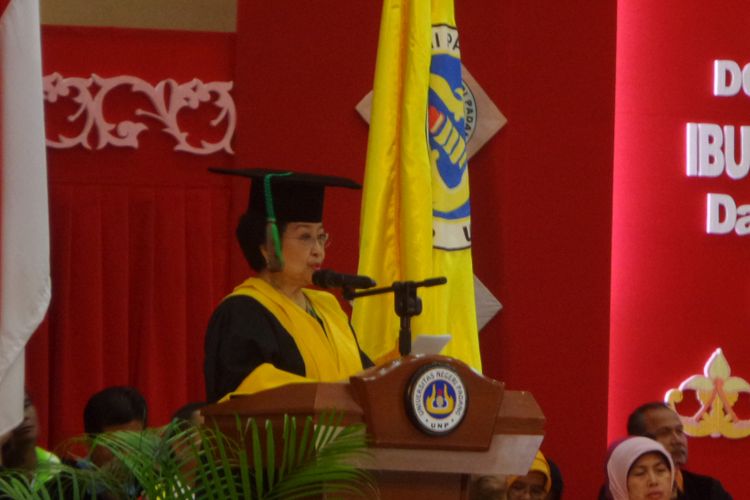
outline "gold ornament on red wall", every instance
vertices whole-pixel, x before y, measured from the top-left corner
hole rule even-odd
[[[669,390],[665,396],[665,401],[680,417],[687,435],[695,437],[703,437],[710,436],[715,438],[722,437],[737,439],[750,436],[750,419],[741,419],[733,408],[742,393],[750,394],[750,384],[743,378],[731,375],[731,368],[721,348],[717,348],[710,357],[705,366],[703,375],[692,375],[680,384],[679,388]],[[677,405],[683,401],[685,391],[694,391],[700,407],[692,417],[681,414]]]

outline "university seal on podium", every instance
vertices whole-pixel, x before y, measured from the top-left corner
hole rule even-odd
[[[406,392],[406,405],[408,413],[417,427],[423,432],[433,435],[441,435],[449,433],[459,426],[466,412],[467,406],[467,395],[465,385],[456,371],[449,365],[441,363],[434,363],[421,368],[412,376]]]

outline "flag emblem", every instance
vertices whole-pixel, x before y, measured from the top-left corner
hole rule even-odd
[[[466,126],[466,117],[464,100],[465,88],[462,80],[458,31],[454,26],[442,24],[432,27],[427,126],[432,174],[434,247],[446,250],[456,250],[470,247],[470,212]]]

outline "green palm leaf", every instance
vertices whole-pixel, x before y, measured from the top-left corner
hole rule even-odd
[[[241,484],[254,483],[253,495],[244,498],[271,499],[290,499],[322,494],[346,493],[355,494],[373,489],[371,478],[368,474],[352,465],[352,459],[367,452],[364,425],[341,426],[341,417],[332,413],[322,415],[317,426],[311,417],[307,417],[300,430],[295,417],[284,416],[280,446],[276,447],[276,440],[272,423],[266,420],[264,427],[265,437],[260,431],[258,424],[252,419],[243,427],[238,419],[237,425],[239,438],[234,446],[231,440],[215,430],[211,431],[219,448],[233,448],[238,454],[233,463],[253,463],[248,467],[234,468],[234,474],[215,475],[210,478],[212,488],[217,487],[238,492]]]
[[[184,423],[173,423],[163,428],[134,432],[123,431],[98,435],[92,442],[92,448],[104,447],[116,458],[105,466],[80,469],[61,464],[49,464],[55,469],[53,478],[47,483],[48,488],[33,488],[24,474],[17,471],[0,471],[0,491],[14,500],[64,498],[82,498],[87,492],[104,491],[117,498],[132,498],[139,495],[152,500],[235,499],[273,500],[302,498],[325,494],[363,495],[374,490],[370,475],[353,465],[353,460],[366,453],[365,425],[342,425],[342,414],[328,412],[318,417],[317,423],[309,416],[301,426],[295,417],[284,416],[280,433],[275,434],[271,421],[236,420],[237,438],[229,437],[215,428],[186,427]]]
[[[26,471],[5,469],[0,471],[0,498],[11,498],[15,500],[35,499],[58,500],[73,498],[81,498],[88,492],[105,490],[114,491],[118,483],[109,471],[94,468],[81,470],[62,463],[48,463],[39,465],[36,473],[44,473],[49,479],[45,484],[33,483],[28,476]]]

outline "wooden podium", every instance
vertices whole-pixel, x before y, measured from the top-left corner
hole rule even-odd
[[[470,475],[525,475],[542,441],[545,418],[533,397],[529,392],[504,390],[504,384],[478,374],[462,362],[446,356],[405,356],[383,366],[371,368],[351,377],[349,383],[322,383],[294,384],[250,395],[234,397],[227,402],[206,407],[202,412],[208,422],[214,421],[228,436],[236,432],[236,416],[273,421],[276,429],[285,415],[304,417],[335,409],[344,414],[344,423],[365,423],[370,440],[370,457],[359,462],[360,466],[374,472],[382,500],[467,499]]]

